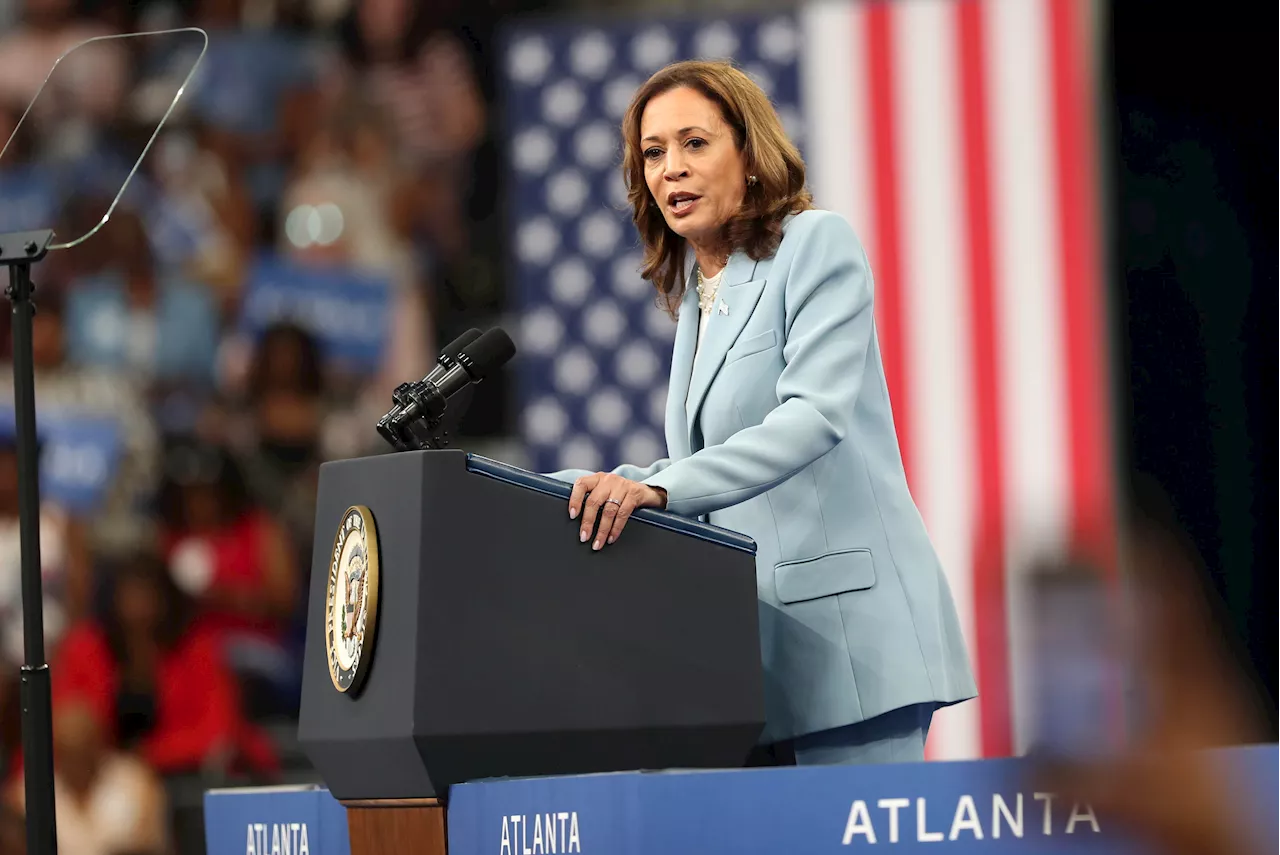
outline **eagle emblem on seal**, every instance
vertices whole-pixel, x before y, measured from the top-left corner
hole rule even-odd
[[[366,506],[352,506],[345,511],[339,524],[330,558],[327,585],[325,633],[329,674],[336,689],[345,693],[357,693],[366,676],[371,662],[377,614],[379,583],[378,539],[373,515]]]

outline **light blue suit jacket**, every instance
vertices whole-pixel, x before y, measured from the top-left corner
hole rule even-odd
[[[690,282],[679,310],[665,420],[669,457],[645,467],[622,465],[615,472],[666,490],[671,511],[743,533],[756,540],[762,658],[766,675],[767,725],[761,741],[770,742],[854,723],[914,703],[945,705],[975,697],[976,688],[950,589],[906,482],[873,322],[873,281],[865,253],[850,226],[837,214],[813,209],[788,218],[775,256],[757,262],[738,252],[728,262],[694,371],[699,318],[696,290]],[[571,482],[586,471],[564,470],[553,475]]]

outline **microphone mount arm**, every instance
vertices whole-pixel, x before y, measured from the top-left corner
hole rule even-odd
[[[473,395],[472,384],[467,385],[449,399],[440,416],[431,416],[432,402],[439,400],[439,393],[422,379],[400,384],[393,392],[392,396],[395,406],[379,420],[377,427],[379,433],[398,451],[448,448],[452,443]],[[416,414],[406,419],[405,412],[410,409]]]

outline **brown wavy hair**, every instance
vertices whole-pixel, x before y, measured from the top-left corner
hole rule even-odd
[[[782,222],[786,215],[813,208],[813,199],[806,186],[806,168],[798,150],[788,137],[766,93],[742,71],[727,61],[681,61],[660,69],[636,91],[623,119],[623,172],[634,221],[644,246],[643,277],[653,283],[668,312],[674,314],[685,291],[686,240],[670,230],[646,183],[640,121],[650,99],[680,87],[692,88],[717,105],[742,154],[747,176],[756,176],[756,182],[748,184],[741,209],[724,225],[723,242],[732,251],[742,250],[756,262],[775,253],[782,237]]]

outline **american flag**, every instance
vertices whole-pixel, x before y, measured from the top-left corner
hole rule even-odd
[[[1084,541],[1110,554],[1113,495],[1095,125],[1096,35],[1092,0],[831,0],[758,15],[582,23],[563,21],[518,27],[509,34],[505,55],[514,293],[519,320],[522,434],[532,469],[609,468],[623,462],[644,464],[664,455],[662,413],[674,326],[638,274],[639,248],[627,211],[620,172],[619,119],[636,86],[664,63],[685,58],[731,58],[765,89],[806,159],[817,204],[846,215],[866,246],[875,278],[877,326],[909,482],[951,582],[977,672],[981,697],[936,715],[927,754],[938,759],[1007,756],[1025,748],[1028,701],[1017,678],[1028,643],[1018,573],[1034,554]]]

